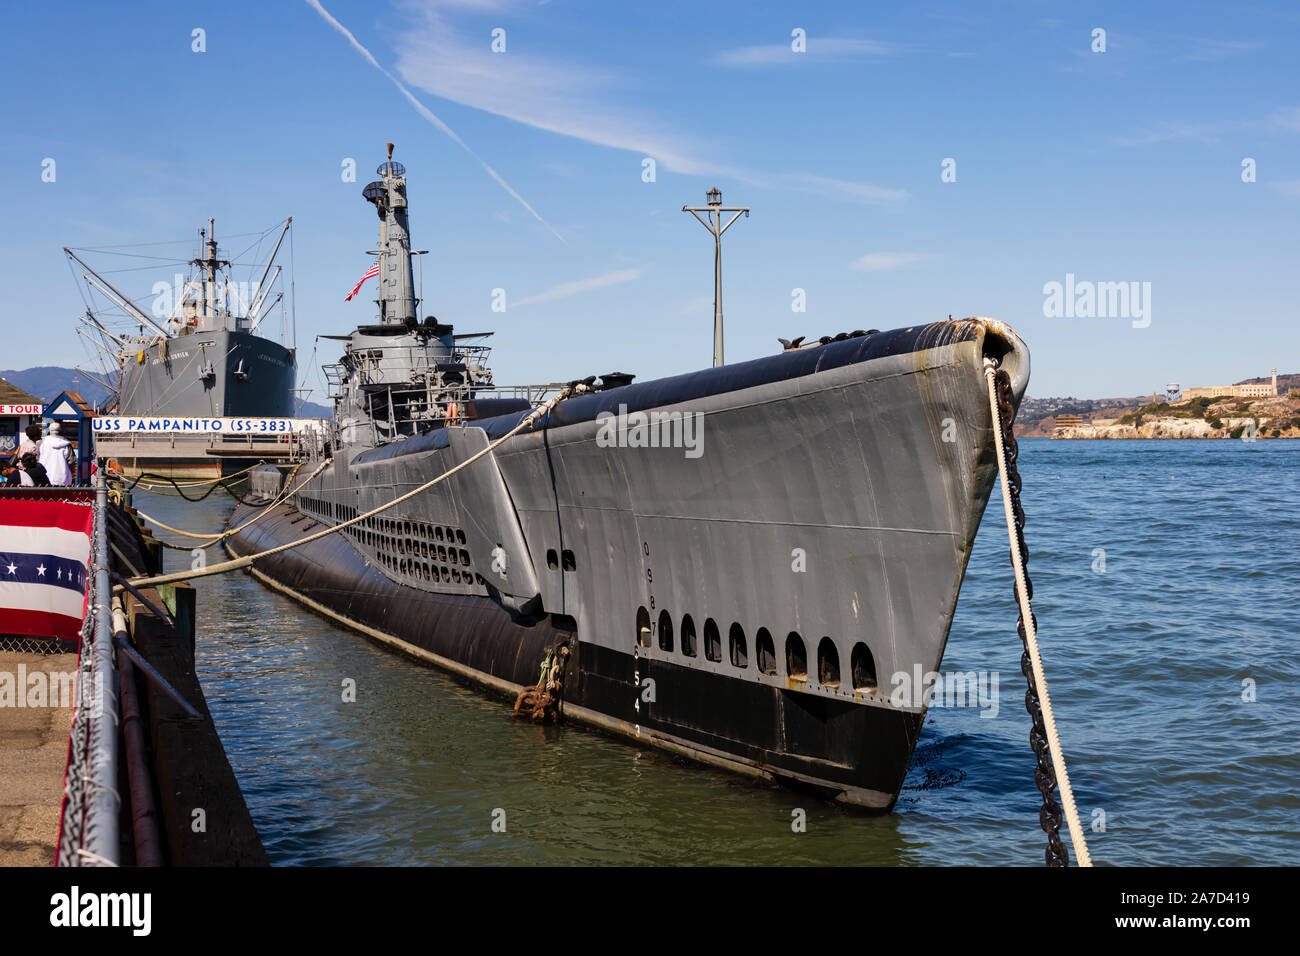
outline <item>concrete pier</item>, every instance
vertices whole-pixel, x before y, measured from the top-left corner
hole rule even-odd
[[[0,651],[0,680],[8,686],[0,691],[0,866],[51,866],[58,834],[69,730],[73,714],[73,691],[59,692],[63,682],[48,675],[74,675],[77,668],[77,654],[67,653],[49,655]],[[38,696],[33,685],[42,684],[46,691]],[[19,707],[13,694],[22,696],[24,705]],[[27,678],[20,685],[19,674]]]

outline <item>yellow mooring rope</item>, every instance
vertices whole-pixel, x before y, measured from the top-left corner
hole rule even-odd
[[[1026,648],[1029,654],[1055,774],[1077,861],[1080,866],[1088,867],[1092,865],[1072,789],[1052,709],[1037,639],[1036,627],[1027,588],[1024,564],[1017,542],[997,386],[995,378],[996,364],[986,359],[984,370],[988,388],[1003,500],[1021,618],[1024,624]]]
[[[192,481],[178,482],[173,479],[163,482],[151,482],[147,479],[138,479],[132,487],[141,486],[153,493],[155,488],[172,485],[178,488],[189,488],[215,484],[239,477],[266,462],[260,461],[255,464],[237,472],[212,479],[201,479]],[[124,475],[119,472],[109,472],[109,476],[121,480],[126,480]]]
[[[240,526],[220,533],[197,533],[175,528],[135,508],[135,513],[150,523],[168,531],[190,538],[201,539],[213,539],[196,547],[205,549],[215,546],[228,537],[245,529],[269,512],[279,502],[306,485],[329,464],[328,460],[323,460],[314,471],[303,480],[296,488],[292,486],[293,480],[304,462],[297,463],[286,479],[284,489],[256,515]],[[159,543],[174,550],[189,551],[193,549],[173,544],[158,538]]]
[[[129,581],[133,586],[144,588],[218,574],[246,567],[256,560],[321,539],[383,512],[431,488],[488,453],[535,422],[566,397],[588,391],[588,386],[579,383],[563,390],[525,416],[515,427],[470,457],[413,490],[358,516],[303,538],[274,547],[258,553],[244,556],[200,569],[148,577],[133,578]]]

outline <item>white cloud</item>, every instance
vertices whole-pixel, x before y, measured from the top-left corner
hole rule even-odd
[[[872,271],[882,271],[908,267],[928,260],[931,256],[921,253],[893,252],[877,252],[867,254],[850,264],[849,268],[857,270]]]
[[[1289,132],[1300,132],[1300,108],[1290,107],[1276,111],[1270,119],[1270,124],[1273,128]]]
[[[412,22],[398,35],[396,72],[408,83],[430,94],[544,130],[603,146],[642,153],[679,172],[695,175],[716,172],[716,168],[691,156],[689,146],[670,133],[602,101],[596,91],[613,89],[620,82],[617,76],[604,71],[558,63],[549,58],[525,52],[493,53],[488,43],[471,41],[443,18],[433,6],[411,11]]]
[[[1239,54],[1254,52],[1263,48],[1264,43],[1249,41],[1236,41],[1201,38],[1190,38],[1190,51],[1177,58],[1186,61],[1199,61],[1204,62],[1215,61]]]
[[[350,45],[374,67],[386,76],[425,119],[448,136],[477,161],[492,178],[562,242],[563,238],[499,173],[480,157],[448,126],[412,94],[409,89],[378,62],[366,47],[361,44],[349,30],[324,9],[319,0],[305,0],[331,27],[347,39]]]
[[[795,53],[790,43],[748,46],[722,51],[715,55],[714,62],[722,66],[741,67],[779,65],[796,65],[806,62],[821,62],[867,56],[893,56],[905,51],[904,47],[894,44],[862,39],[809,36],[806,41],[806,52]]]
[[[646,270],[641,267],[610,272],[600,276],[559,284],[537,295],[517,300],[513,303],[515,307],[553,301],[570,297],[585,292],[634,280],[642,276]]]
[[[841,193],[851,198],[873,203],[896,202],[907,199],[909,195],[908,190],[886,188],[867,184],[808,174],[787,174],[781,178],[790,186],[804,191],[826,193]]]
[[[1204,124],[1177,122],[1162,122],[1137,135],[1112,138],[1115,145],[1127,147],[1151,145],[1162,143],[1174,143],[1197,142],[1205,144],[1214,144],[1219,142],[1220,132],[1217,128]]]
[[[1300,107],[1287,107],[1279,109],[1265,118],[1211,124],[1168,121],[1159,123],[1131,136],[1112,137],[1111,141],[1115,146],[1126,147],[1144,146],[1164,143],[1199,143],[1209,145],[1218,144],[1225,135],[1235,135],[1244,130],[1254,132],[1272,131],[1279,132],[1300,132]]]
[[[769,173],[731,165],[708,156],[701,144],[676,133],[677,122],[659,122],[615,101],[624,82],[617,72],[596,67],[573,65],[528,52],[492,53],[488,43],[468,37],[442,15],[446,3],[406,8],[411,20],[398,36],[396,71],[407,84],[431,94],[539,129],[608,148],[653,157],[662,169],[685,175],[714,177],[765,188],[830,193],[863,202],[893,202],[907,198],[906,191],[802,173]]]

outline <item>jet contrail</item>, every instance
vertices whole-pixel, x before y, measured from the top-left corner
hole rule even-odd
[[[371,53],[356,39],[354,35],[327,11],[318,0],[305,0],[309,5],[338,32],[345,37],[353,48],[357,51],[373,66],[389,79],[424,118],[448,136],[478,162],[490,176],[558,239],[565,242],[562,236],[512,187],[485,161],[480,157],[448,126],[412,94],[407,87],[377,61]]]

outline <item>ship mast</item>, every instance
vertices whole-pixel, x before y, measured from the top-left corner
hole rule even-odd
[[[204,255],[191,261],[191,265],[199,268],[202,281],[202,299],[204,311],[204,318],[211,319],[216,318],[216,276],[218,269],[231,267],[232,263],[217,258],[217,242],[215,238],[214,219],[209,217],[207,230],[200,230],[201,243],[204,251]]]
[[[413,324],[417,321],[408,221],[405,170],[403,165],[392,160],[394,145],[391,141],[387,145],[387,159],[376,171],[383,178],[367,185],[363,191],[364,198],[374,204],[380,221],[379,270],[379,323],[384,325]]]

